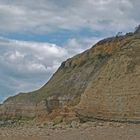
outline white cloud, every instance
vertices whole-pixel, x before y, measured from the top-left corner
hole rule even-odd
[[[14,65],[18,66],[14,68],[17,68],[15,69],[20,71],[20,73],[24,73],[25,69],[27,73],[27,71],[31,71],[35,73],[37,71],[38,73],[40,69],[41,73],[43,70],[44,72],[48,69],[44,66],[50,66],[55,63],[54,62],[54,61],[58,61],[60,63],[64,58],[68,57],[67,50],[54,44],[44,43],[31,42],[12,40],[6,40],[8,41],[1,44],[0,42],[0,48],[2,48],[0,51],[1,52],[0,54],[1,60],[9,65],[14,66]]]
[[[71,32],[80,30],[84,29],[88,29],[92,32],[94,30],[104,33],[111,32],[125,31],[135,27],[140,23],[140,15],[139,17],[140,9],[140,0],[73,0],[0,0],[0,33],[10,33],[41,34],[51,32],[56,33],[54,32],[58,30],[65,29]],[[78,53],[83,51],[88,48],[100,38],[92,37],[88,38],[81,34],[80,38],[69,37],[69,39],[64,42],[64,46],[59,46],[55,44],[34,42],[28,41],[30,42],[24,41],[12,40],[4,38],[0,38],[0,90],[1,88],[0,95],[4,97],[16,92],[32,90],[39,87],[48,80],[52,73],[56,71],[62,61]]]
[[[65,47],[69,54],[76,54],[78,51],[79,53],[84,51],[86,49],[92,47],[92,45],[93,45],[102,38],[92,37],[90,38],[82,38],[78,39],[72,38],[68,39],[66,43],[65,42]]]
[[[10,61],[14,61],[18,60],[18,61],[23,59],[24,58],[24,54],[22,54],[18,51],[13,52],[15,53],[8,54],[10,53],[5,53],[4,56],[8,58]]]
[[[65,45],[66,46],[58,46],[54,44],[24,41],[12,40],[4,38],[0,38],[0,74],[1,79],[0,80],[0,99],[2,99],[8,96],[8,95],[12,95],[19,92],[26,91],[30,91],[41,87],[50,77],[57,69],[63,61],[72,56],[83,51],[88,48],[98,39],[96,38],[77,40],[73,38],[68,41]]]
[[[11,0],[13,1],[7,0],[0,0],[0,20],[1,18],[0,25],[0,31],[15,32],[24,32],[41,33],[45,33],[54,30],[60,29],[64,29],[75,30],[87,27],[94,30],[103,30],[114,31],[126,30],[132,28],[138,24],[139,24],[140,20],[139,14],[140,10],[139,11],[140,1],[138,0],[97,0],[79,0],[75,1],[73,0],[69,1],[65,0],[29,0]]]

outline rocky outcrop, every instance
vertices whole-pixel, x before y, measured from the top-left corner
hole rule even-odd
[[[139,86],[139,63],[140,53],[139,55],[140,47],[140,42],[139,27],[136,32],[127,34],[123,36],[118,36],[110,38],[105,39],[101,41],[96,44],[90,49],[69,59],[62,63],[60,67],[57,71],[48,82],[48,83],[38,90],[33,92],[19,94],[16,96],[8,98],[0,107],[0,117],[24,117],[33,118],[39,116],[47,116],[55,110],[68,106],[72,107],[76,106],[76,112],[80,118],[89,119],[99,118],[100,119],[118,120],[125,121],[129,120],[132,121],[140,121],[140,103],[137,101],[140,101]]]

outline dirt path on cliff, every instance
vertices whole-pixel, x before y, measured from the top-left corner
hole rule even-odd
[[[132,124],[106,123],[99,123],[97,124],[89,122],[80,125],[78,126],[79,127],[75,126],[71,128],[67,128],[59,129],[57,128],[53,130],[54,129],[42,128],[26,128],[22,127],[12,128],[0,128],[0,140],[140,140],[140,124]]]

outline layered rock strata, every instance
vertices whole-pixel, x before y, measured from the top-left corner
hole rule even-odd
[[[38,90],[28,93],[22,93],[17,95],[13,97],[8,98],[0,107],[0,114],[1,118],[27,118],[33,118],[39,116],[46,116],[56,110],[62,107],[66,106],[70,106],[76,107],[76,112],[79,117],[85,119],[96,119],[94,118],[110,120],[129,121],[140,121],[140,82],[140,28],[139,28],[133,33],[129,33],[123,36],[118,36],[110,38],[105,39],[101,41],[96,44],[90,49],[69,59],[62,63],[60,67],[48,82],[42,87]]]

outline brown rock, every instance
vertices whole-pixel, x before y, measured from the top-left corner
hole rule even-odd
[[[140,121],[140,67],[140,40],[137,40],[133,39],[133,40],[129,42],[130,43],[122,47],[120,51],[116,52],[116,54],[104,65],[100,71],[100,72],[96,78],[89,83],[83,95],[80,103],[78,106],[79,109],[78,112],[81,116],[86,117],[91,119],[94,118],[107,120],[126,121],[133,121],[135,122]]]
[[[85,120],[91,120],[100,119],[122,121],[140,121],[140,85],[139,87],[140,79],[140,40],[139,27],[135,33],[127,34],[123,36],[119,36],[105,39],[101,41],[96,44],[90,49],[69,59],[61,64],[60,68],[57,71],[48,82],[48,83],[38,90],[29,93],[25,93],[19,94],[13,97],[8,98],[0,107],[0,114],[1,118],[12,118],[10,117],[19,118],[29,118],[40,117],[40,118],[52,115],[52,119],[57,116],[61,116],[66,117],[70,115],[63,114],[56,110],[60,110],[65,106],[72,107],[77,105],[76,112],[79,117]]]

